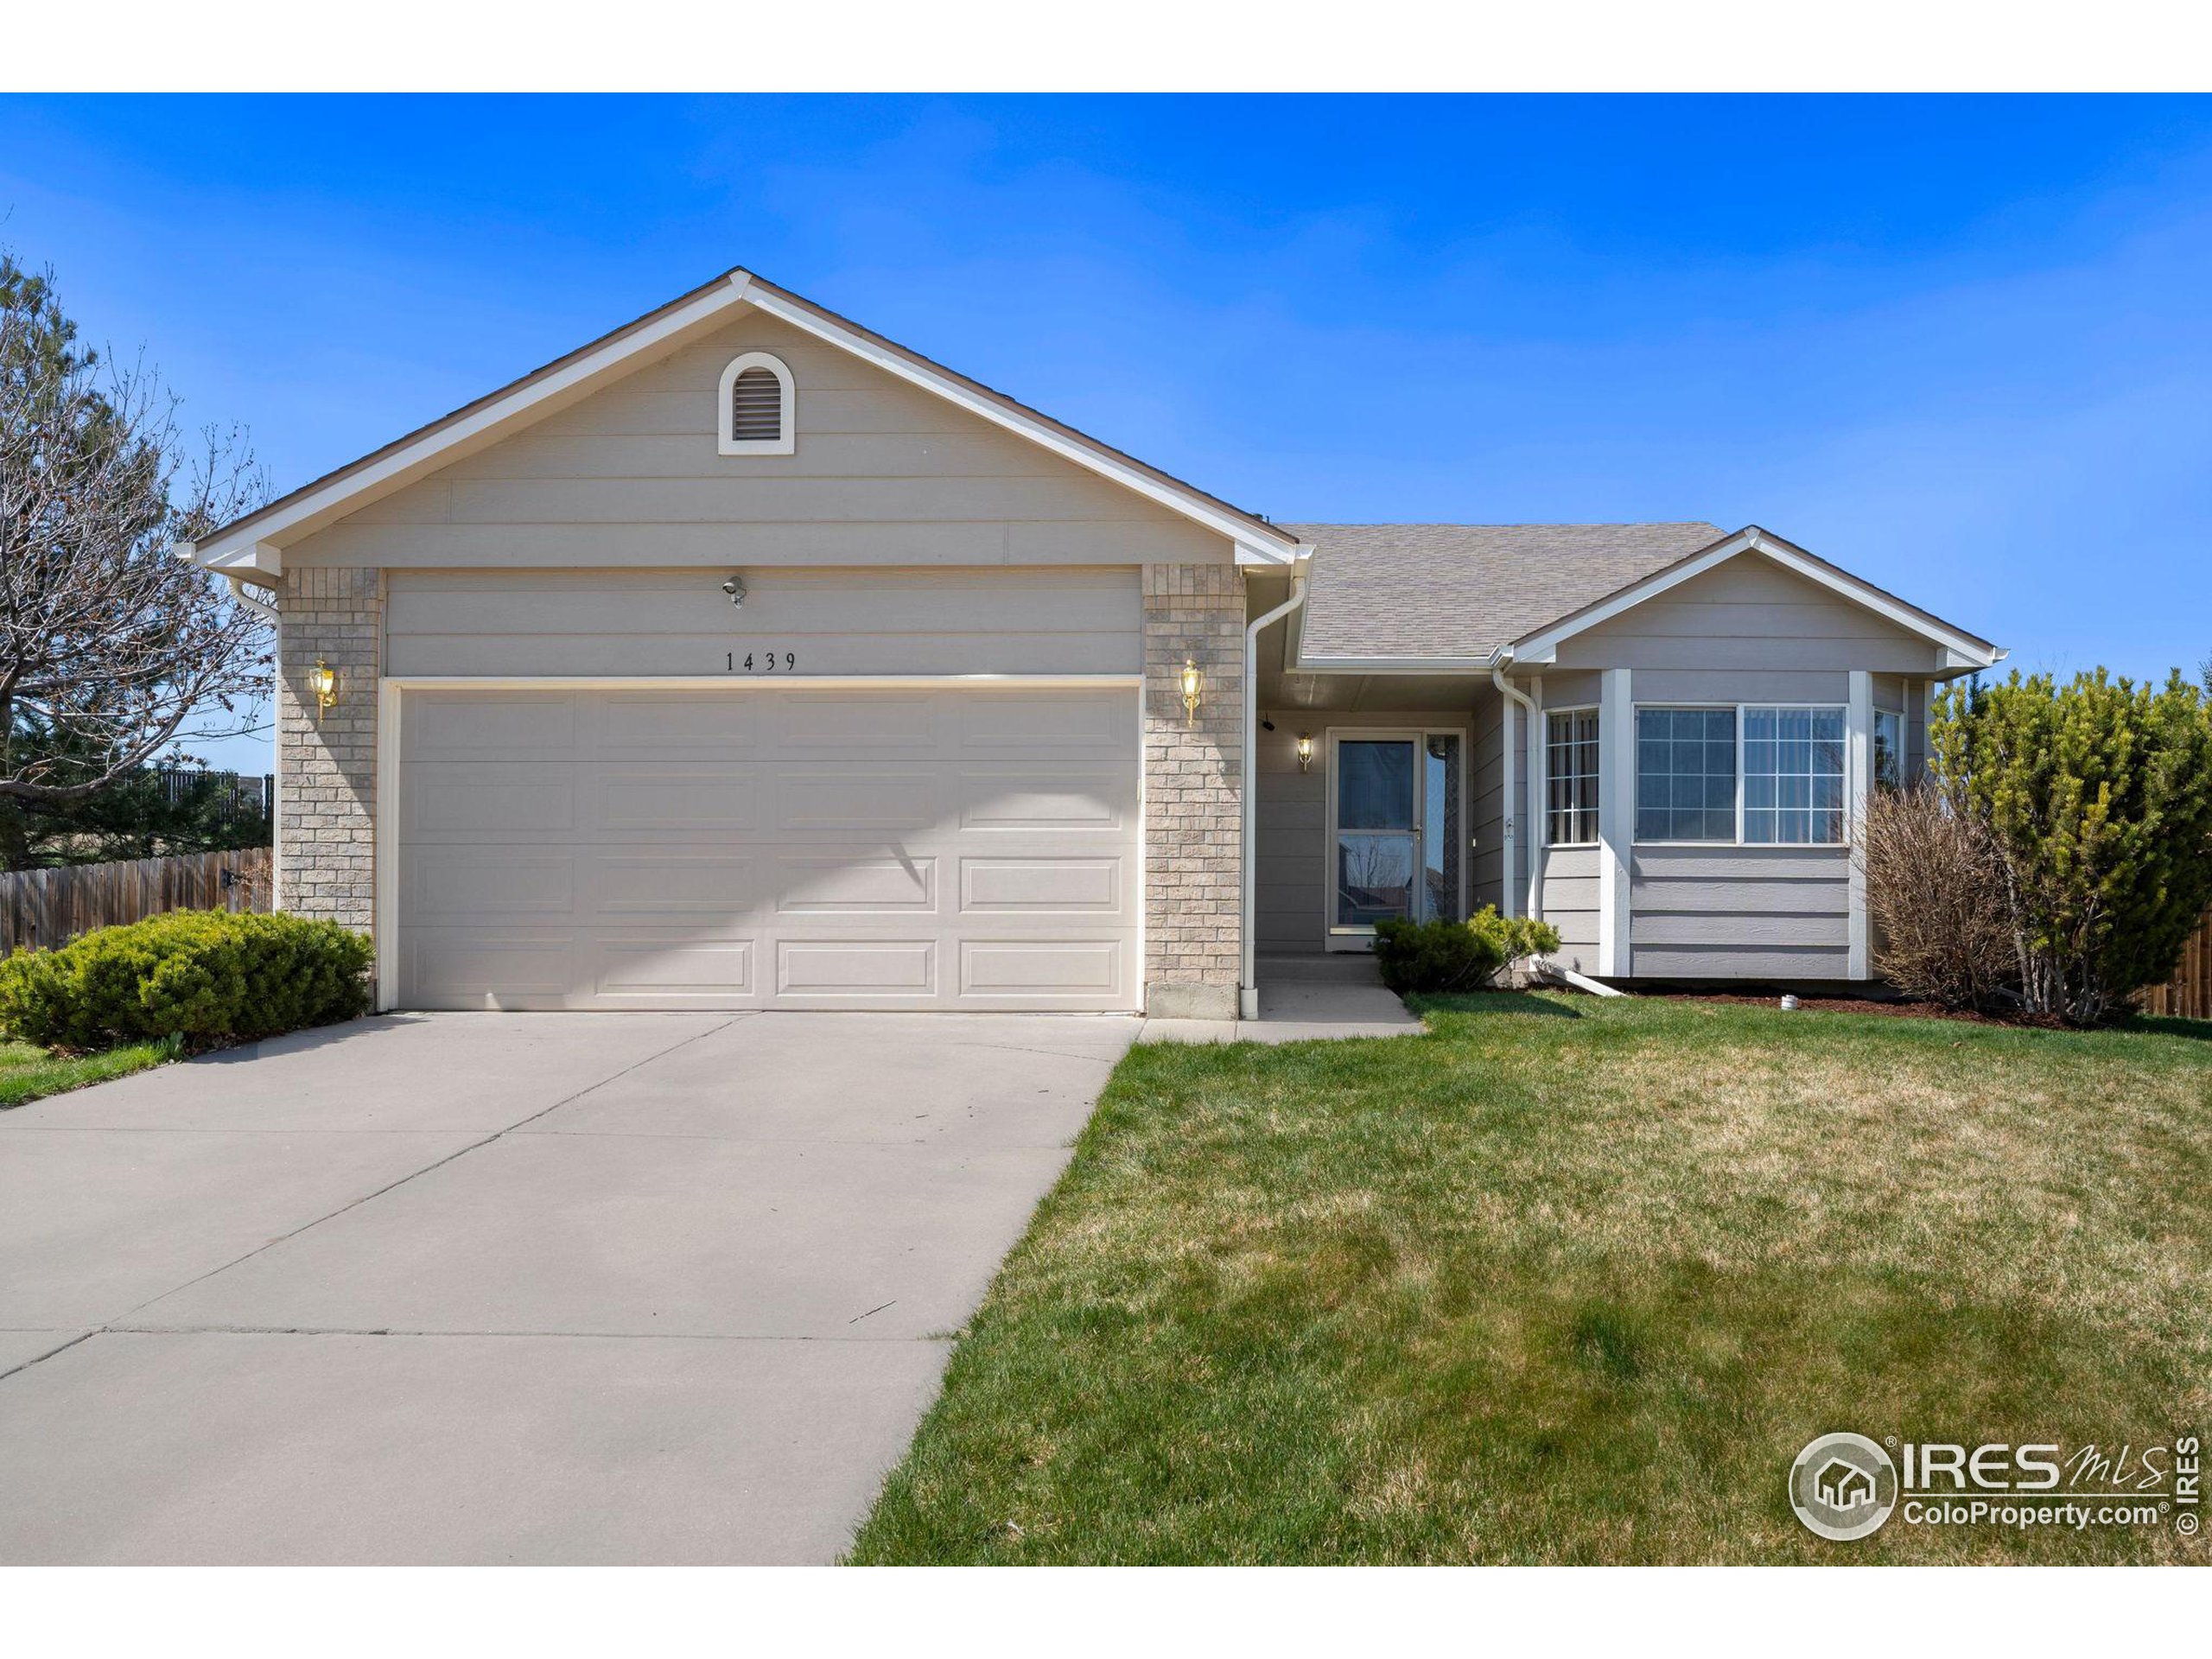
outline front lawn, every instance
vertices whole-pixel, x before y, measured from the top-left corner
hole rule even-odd
[[[2207,1560],[2206,1546],[2172,1529],[2013,1532],[1889,1525],[1859,1544],[1827,1544],[1800,1528],[1784,1493],[1789,1463],[1815,1434],[1840,1428],[1920,1440],[2157,1444],[2212,1427],[2212,1048],[2178,1021],[2085,1035],[1855,1014],[1546,995],[1441,999],[1425,1005],[1429,1035],[1329,1045],[1138,1047],[1120,1065],[1076,1154],[954,1352],[944,1392],[855,1541],[859,1562],[1764,1561]]]
[[[175,1046],[164,1043],[133,1044],[78,1058],[60,1058],[27,1043],[0,1040],[0,1110],[150,1067],[177,1057]]]

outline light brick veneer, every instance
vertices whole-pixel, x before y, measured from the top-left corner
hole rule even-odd
[[[1143,569],[1146,942],[1146,1011],[1158,1017],[1235,1018],[1241,965],[1242,830],[1244,583],[1235,565],[1159,564]],[[1179,679],[1186,658],[1204,671],[1203,700],[1194,723],[1186,724]]]
[[[279,742],[278,907],[371,931],[374,918],[374,831],[378,683],[383,611],[382,571],[372,567],[289,569],[282,578],[277,715]],[[319,657],[338,671],[340,702],[319,719],[310,677]]]

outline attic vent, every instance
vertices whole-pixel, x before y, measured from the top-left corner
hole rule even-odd
[[[782,387],[774,374],[764,367],[753,367],[741,372],[733,385],[730,435],[736,442],[773,442],[781,436]]]
[[[733,359],[724,370],[720,384],[717,417],[719,453],[725,455],[791,454],[794,448],[795,391],[790,371],[779,359],[765,353],[747,353]]]

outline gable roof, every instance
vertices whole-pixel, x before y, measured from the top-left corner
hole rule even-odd
[[[1947,669],[1990,668],[2009,652],[1758,526],[1750,525],[1512,640],[1505,653],[1516,661],[1542,664],[1554,660],[1559,643],[1745,553],[1761,556],[1942,649]]]
[[[1995,646],[1755,525],[1730,534],[1707,522],[1599,524],[1284,524],[1315,550],[1296,652],[1300,671],[1396,669],[1440,671],[1479,669],[1510,661],[1537,664],[1554,660],[1559,643],[1741,554],[1762,555],[1942,648],[1950,668],[1988,667],[2005,654]]]
[[[1315,546],[1299,646],[1299,663],[1308,669],[1405,657],[1446,665],[1481,665],[1510,642],[1716,542],[1725,532],[1705,522],[1605,524],[1287,524],[1280,526]]]
[[[1300,552],[1295,537],[1283,529],[738,267],[577,349],[209,533],[188,550],[201,564],[237,574],[279,575],[283,547],[455,460],[511,435],[722,323],[746,307],[772,315],[1224,535],[1235,543],[1239,563],[1287,563]]]

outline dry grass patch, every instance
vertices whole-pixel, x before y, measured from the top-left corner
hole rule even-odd
[[[2083,1034],[1685,1002],[1492,996],[1428,1002],[1428,1036],[1334,1045],[1138,1048],[1120,1067],[1065,1179],[1042,1207],[954,1357],[944,1392],[855,1542],[855,1560],[1014,1561],[1609,1561],[2201,1559],[2171,1532],[2009,1535],[1891,1527],[1859,1546],[1827,1545],[1799,1528],[1783,1496],[1789,1461],[1814,1434],[1842,1427],[1924,1439],[2161,1440],[2211,1417],[2212,1044],[2154,1029]]]

